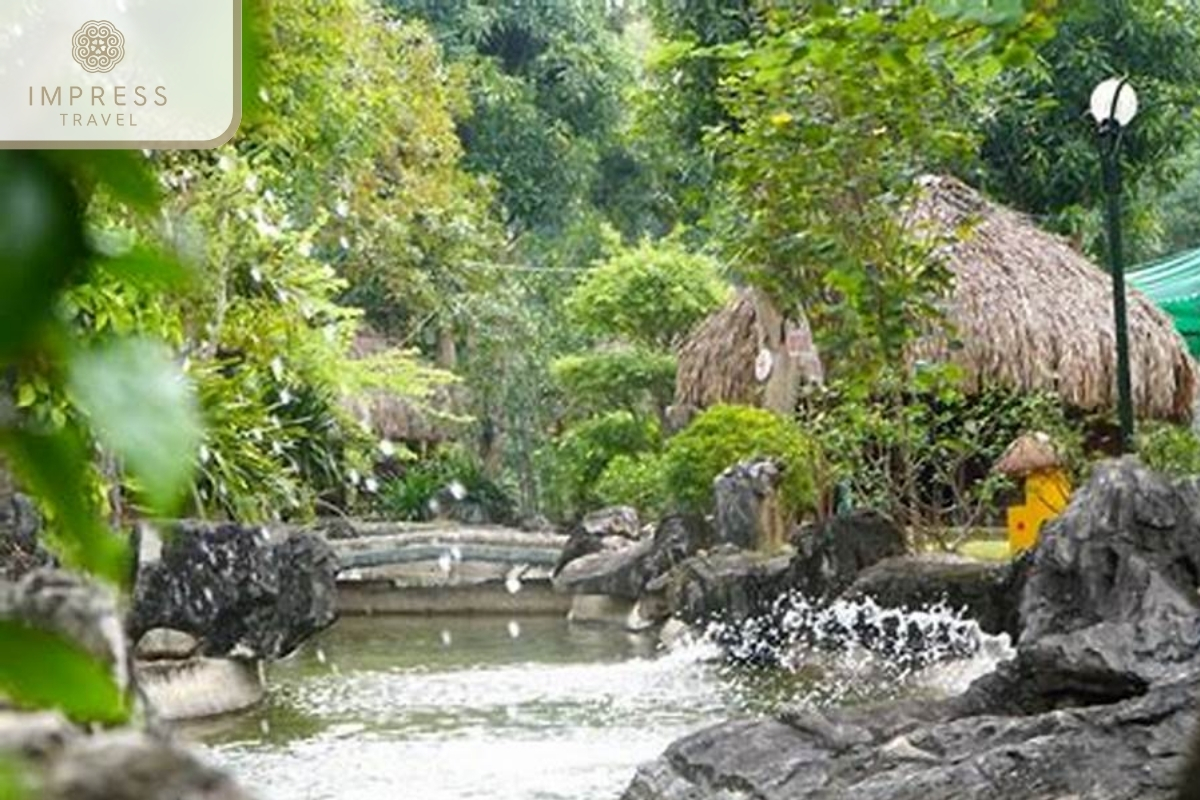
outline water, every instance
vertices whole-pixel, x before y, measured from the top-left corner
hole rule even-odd
[[[184,733],[207,744],[212,759],[230,769],[263,800],[372,800],[393,795],[433,800],[563,800],[617,798],[639,765],[658,756],[670,742],[702,726],[737,715],[771,713],[781,702],[832,697],[817,689],[833,685],[895,687],[894,681],[842,656],[819,666],[813,663],[789,670],[747,670],[720,665],[712,645],[694,644],[664,654],[653,639],[606,628],[573,626],[559,618],[522,618],[518,625],[505,618],[347,618],[292,658],[271,668],[271,698],[254,712],[187,728]],[[955,681],[974,669],[959,661]]]

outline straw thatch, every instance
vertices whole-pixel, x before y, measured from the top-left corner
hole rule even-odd
[[[1043,433],[1037,432],[1018,437],[1004,452],[993,468],[996,472],[1013,477],[1022,477],[1041,470],[1055,469],[1062,466],[1063,462],[1050,437]]]
[[[1073,248],[1066,239],[1041,230],[1025,216],[991,202],[953,177],[922,178],[920,194],[906,215],[915,235],[928,242],[953,275],[952,287],[943,304],[951,331],[922,337],[909,351],[909,361],[951,361],[963,368],[969,392],[991,385],[1056,392],[1069,406],[1088,411],[1115,407],[1115,340],[1110,277]],[[1189,420],[1197,390],[1196,366],[1169,317],[1133,288],[1127,290],[1132,385],[1136,412],[1140,417]],[[703,324],[681,349],[676,402],[705,406],[718,402],[754,402],[753,350],[754,306],[742,298]]]
[[[431,396],[419,404],[402,395],[382,389],[367,389],[344,400],[345,408],[376,436],[387,441],[431,444],[455,439],[461,436],[465,426],[455,410],[463,403],[453,384],[435,387]],[[387,339],[364,325],[357,333],[351,348],[352,358],[362,358],[379,353],[392,347]]]
[[[709,317],[692,333],[678,351],[675,405],[703,408],[720,403],[732,403],[746,405],[761,405],[763,385],[755,379],[754,362],[759,350],[755,306],[749,290],[739,291],[729,304]]]

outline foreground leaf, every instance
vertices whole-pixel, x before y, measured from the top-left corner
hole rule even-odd
[[[0,430],[0,451],[21,484],[31,493],[47,504],[53,516],[55,534],[48,542],[67,565],[78,568],[118,585],[123,585],[129,577],[129,550],[124,540],[114,535],[102,524],[98,511],[92,502],[88,474],[88,453],[81,434],[70,425],[51,433],[39,433],[23,430]]]
[[[77,645],[53,633],[12,620],[0,620],[0,694],[22,708],[56,708],[77,721],[112,723],[123,723],[128,718],[128,708],[124,697],[107,667]]]
[[[171,514],[190,481],[202,435],[197,402],[192,388],[164,345],[146,339],[124,339],[75,353],[70,360],[68,386],[75,404],[89,415],[103,443],[120,457],[155,511],[164,515]]]

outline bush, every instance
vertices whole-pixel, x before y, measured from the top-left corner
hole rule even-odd
[[[644,453],[636,456],[618,455],[609,462],[596,483],[595,493],[602,506],[625,505],[635,507],[643,520],[660,517],[666,505],[666,487],[663,472],[664,467],[661,453]]]
[[[489,477],[475,460],[460,450],[452,448],[440,451],[430,458],[405,464],[400,475],[386,480],[380,489],[378,504],[380,510],[387,518],[408,521],[424,521],[440,515],[466,522],[511,522],[515,516],[515,504],[509,492]]]
[[[1200,440],[1190,428],[1184,426],[1158,423],[1145,426],[1137,437],[1137,451],[1145,464],[1155,470],[1174,476],[1180,476],[1200,474]]]
[[[564,357],[553,363],[551,370],[553,378],[565,397],[569,413],[574,416],[588,416],[615,409],[624,409],[636,412],[656,413],[670,403],[674,392],[677,362],[673,355],[641,349],[618,349]]]
[[[550,513],[561,518],[569,518],[603,505],[595,490],[598,480],[613,459],[622,455],[629,456],[658,451],[661,447],[661,432],[658,422],[652,418],[644,418],[627,411],[616,411],[587,420],[571,428],[552,444],[545,467],[547,492],[546,505]]]
[[[744,406],[718,405],[703,412],[685,429],[668,442],[663,459],[663,473],[670,499],[680,510],[704,513],[711,510],[713,503],[713,481],[722,471],[738,462],[755,457],[775,457],[786,465],[781,496],[786,511],[795,514],[814,508],[816,503],[820,455],[817,446],[801,432],[794,422],[767,410]]]

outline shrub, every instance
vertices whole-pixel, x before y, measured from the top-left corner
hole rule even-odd
[[[385,481],[380,490],[378,504],[380,511],[389,518],[410,521],[424,521],[440,514],[466,522],[511,522],[515,515],[515,504],[509,492],[489,477],[475,460],[459,449],[449,448],[438,452],[430,458],[405,464],[400,474]],[[453,485],[457,485],[458,497],[446,491]],[[438,503],[449,500],[445,507],[437,508]]]
[[[602,505],[625,505],[635,507],[642,519],[652,519],[661,515],[666,504],[666,489],[663,471],[664,467],[661,453],[643,453],[636,456],[618,455],[609,462],[596,483],[595,494]]]
[[[548,511],[561,518],[569,518],[602,505],[596,491],[597,481],[613,459],[622,455],[630,456],[659,450],[661,446],[661,432],[658,422],[652,418],[644,418],[627,411],[615,411],[585,421],[571,428],[552,444],[545,467]]]
[[[786,465],[781,496],[786,510],[792,514],[815,508],[820,457],[818,448],[792,421],[767,410],[744,406],[718,405],[703,412],[685,429],[668,442],[663,460],[664,477],[671,500],[680,510],[702,512],[711,510],[713,503],[713,481],[722,471],[738,462],[755,457],[775,457]]]
[[[565,396],[569,413],[575,416],[587,416],[615,409],[656,413],[670,403],[674,390],[677,362],[673,355],[641,349],[617,349],[564,357],[553,363],[551,371],[556,384]]]
[[[1170,475],[1179,476],[1200,474],[1200,440],[1190,428],[1184,426],[1158,423],[1145,426],[1137,437],[1137,450],[1144,463],[1153,469]]]

